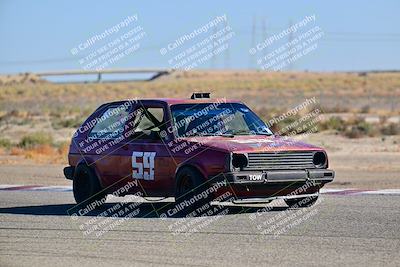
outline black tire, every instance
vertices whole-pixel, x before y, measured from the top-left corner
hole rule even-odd
[[[211,206],[210,202],[212,201],[212,194],[208,192],[208,187],[206,182],[201,173],[195,169],[190,167],[185,167],[178,171],[176,176],[175,199],[175,204],[178,209],[181,213],[183,215],[194,212],[195,210],[195,216],[201,215],[207,212],[207,211]]]
[[[314,196],[306,197],[304,197],[292,199],[285,199],[286,204],[290,207],[288,208],[303,208],[310,207],[316,203],[318,199],[318,195]]]
[[[83,164],[79,164],[74,172],[73,185],[73,192],[75,200],[77,204],[83,204],[96,203],[96,207],[100,207],[105,203],[107,195],[102,189],[98,179],[94,171],[90,168]]]

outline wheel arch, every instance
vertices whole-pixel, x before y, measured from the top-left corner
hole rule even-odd
[[[208,181],[207,180],[207,175],[205,171],[197,164],[193,163],[185,163],[177,166],[175,173],[174,178],[175,191],[178,182],[178,178],[177,176],[179,172],[180,171],[185,168],[190,168],[200,173],[204,182]]]
[[[77,163],[75,167],[75,171],[78,167],[78,166],[83,165],[92,170],[94,173],[97,179],[98,180],[101,187],[104,188],[102,180],[96,165],[92,160],[84,160],[82,157]]]
[[[206,179],[207,175],[205,170],[199,165],[195,163],[190,162],[191,163],[187,162],[189,163],[179,164],[175,171],[175,178],[178,173],[178,172],[184,168],[190,168],[194,169],[200,173],[206,181]]]

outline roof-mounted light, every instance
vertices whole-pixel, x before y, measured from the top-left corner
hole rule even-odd
[[[199,99],[206,98],[210,98],[210,93],[193,93],[191,97],[191,99]]]

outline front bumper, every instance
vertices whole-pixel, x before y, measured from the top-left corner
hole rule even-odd
[[[67,166],[69,167],[65,167],[63,170],[64,175],[66,179],[73,180],[74,173],[75,169],[75,167],[71,166]]]
[[[286,199],[288,196],[299,197],[312,196],[318,193],[321,188],[327,183],[333,181],[335,174],[334,170],[322,169],[311,169],[307,170],[284,170],[262,171],[243,171],[224,173],[209,178],[210,187],[216,188],[214,195],[217,198],[226,195],[232,196],[237,201],[243,201],[251,203],[255,203],[268,202],[274,199],[282,198]]]
[[[324,169],[310,169],[308,170],[284,170],[262,171],[244,171],[224,173],[220,175],[214,177],[210,177],[210,181],[213,183],[225,181],[231,184],[238,185],[250,185],[278,183],[291,183],[311,181],[317,184],[324,184],[333,181],[335,174],[334,170]]]

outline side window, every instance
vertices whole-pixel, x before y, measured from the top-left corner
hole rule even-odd
[[[136,117],[134,120],[135,129],[134,130],[136,139],[154,139],[158,136],[161,129],[164,125],[164,109],[161,107],[144,107],[141,111],[137,113]]]
[[[102,139],[115,138],[121,136],[124,130],[125,122],[128,120],[129,112],[126,107],[122,106],[114,107],[110,107],[103,113],[101,117],[99,117],[97,123],[93,128],[89,135],[90,137]]]

